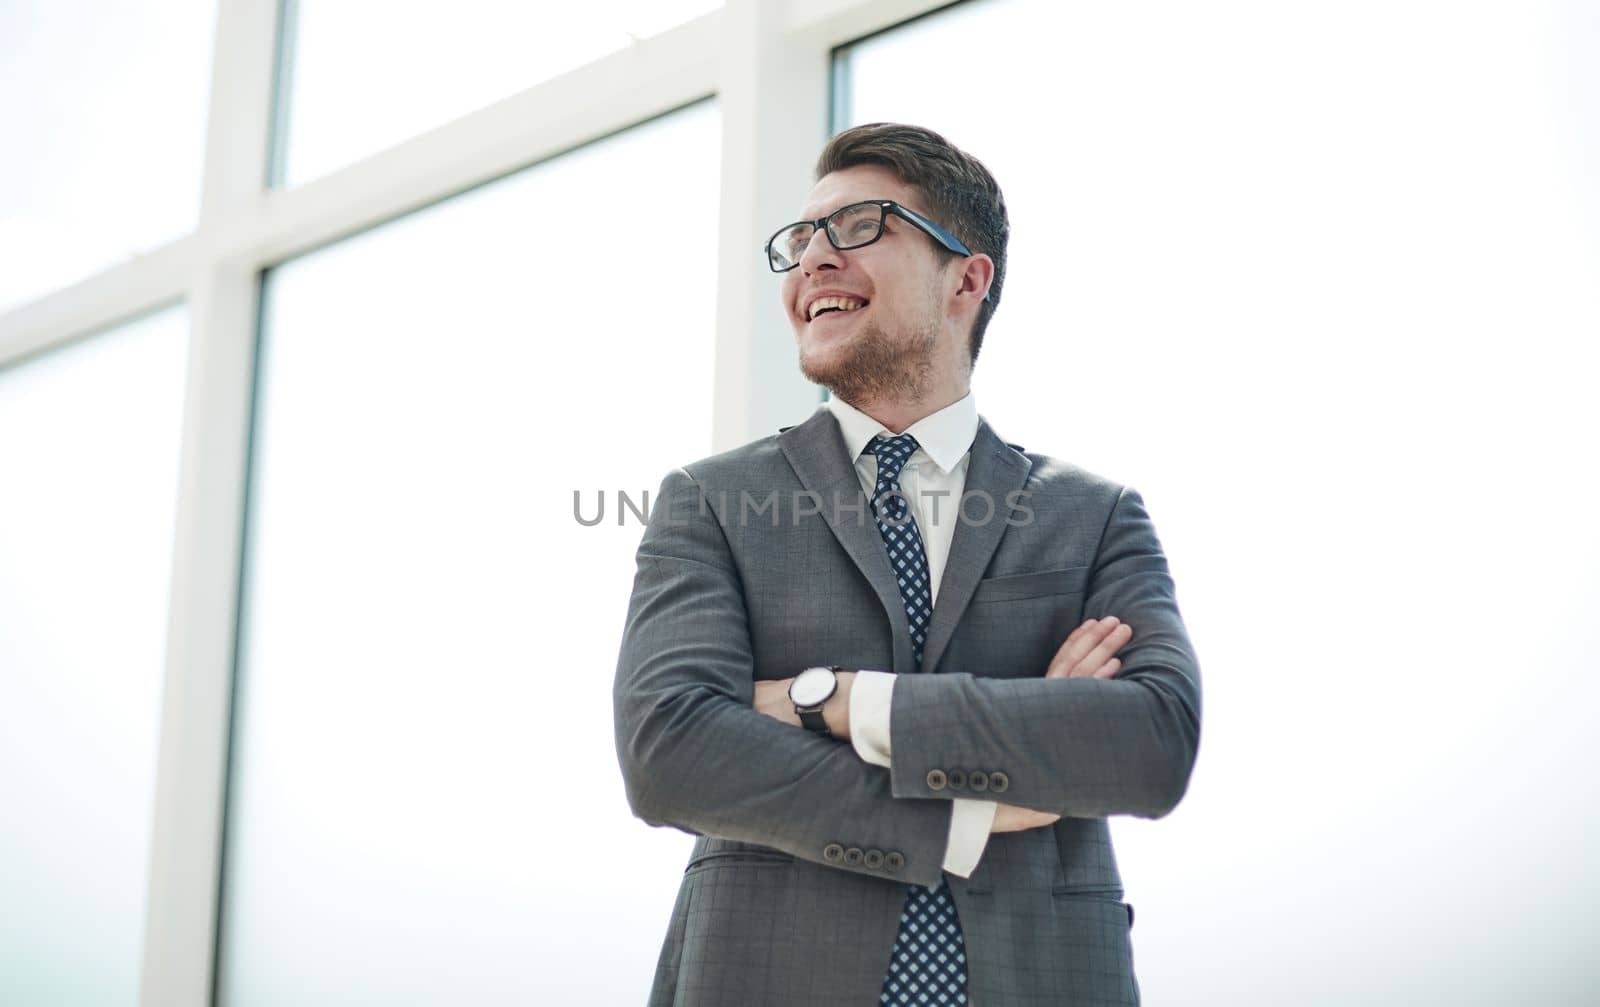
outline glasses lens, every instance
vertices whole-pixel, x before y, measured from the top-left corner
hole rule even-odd
[[[854,248],[869,243],[878,237],[882,227],[883,217],[882,207],[873,203],[858,203],[839,209],[826,220],[829,234],[836,246],[842,249]]]
[[[772,240],[769,247],[770,266],[777,271],[784,271],[795,266],[804,252],[814,232],[814,226],[810,223],[797,223],[778,233]]]

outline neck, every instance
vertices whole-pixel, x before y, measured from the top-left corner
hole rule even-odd
[[[970,390],[964,381],[961,385],[930,390],[926,395],[915,399],[866,399],[859,401],[841,395],[843,401],[876,420],[894,434],[898,435],[923,418],[936,412],[963,398]]]

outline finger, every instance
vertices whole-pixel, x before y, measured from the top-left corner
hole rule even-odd
[[[1106,634],[1098,644],[1084,658],[1080,665],[1090,670],[1098,669],[1114,656],[1117,651],[1132,637],[1132,629],[1125,624],[1121,624]]]
[[[1097,621],[1096,627],[1074,644],[1063,656],[1058,672],[1063,677],[1087,677],[1104,664],[1105,660],[1119,648],[1131,631],[1114,616]],[[1122,634],[1112,639],[1122,629]]]
[[[1094,672],[1093,677],[1103,679],[1109,679],[1114,677],[1121,668],[1121,663],[1119,658],[1112,658],[1099,669]]]
[[[1065,650],[1071,645],[1079,642],[1105,628],[1102,624],[1102,620],[1094,619],[1088,619],[1070,633],[1063,644],[1061,650]]]
[[[1094,630],[1098,625],[1098,621],[1090,618],[1071,632],[1051,660],[1051,668],[1055,667],[1068,659],[1073,652],[1073,648],[1080,645]]]
[[[1086,620],[1070,634],[1067,639],[1068,642],[1074,641],[1080,638],[1093,627],[1098,625],[1099,620],[1091,618]]]
[[[1103,636],[1095,648],[1084,656],[1082,663],[1091,669],[1095,669],[1103,665],[1115,655],[1132,637],[1132,628],[1123,622]]]
[[[1060,649],[1052,662],[1052,669],[1059,668],[1062,674],[1069,674],[1117,624],[1116,618],[1112,616],[1102,620],[1093,620],[1073,632]]]

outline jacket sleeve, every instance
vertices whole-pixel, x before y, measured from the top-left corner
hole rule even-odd
[[[1085,619],[1115,615],[1131,627],[1134,635],[1118,654],[1123,664],[1115,679],[1060,679],[1030,678],[992,678],[957,669],[939,674],[904,676],[896,683],[890,715],[893,741],[892,792],[900,798],[944,794],[937,771],[980,769],[990,776],[989,799],[1068,817],[1102,817],[1117,813],[1157,819],[1173,809],[1185,793],[1198,749],[1201,701],[1199,665],[1179,612],[1166,560],[1139,493],[1124,487],[1113,504],[1090,573],[1084,609]]]
[[[687,470],[679,469],[664,478],[637,554],[637,566],[613,688],[615,741],[627,798],[635,815],[649,824],[763,845],[824,865],[894,880],[934,885],[940,877],[952,812],[949,795],[919,794],[920,800],[895,799],[888,769],[864,763],[850,745],[781,723],[753,709],[755,668],[741,580],[716,514]],[[851,849],[884,853],[884,862],[870,869]]]

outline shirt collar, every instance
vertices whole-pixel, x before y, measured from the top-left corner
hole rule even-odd
[[[975,438],[979,422],[974,396],[970,391],[961,399],[915,422],[905,431],[915,437],[921,450],[947,475],[969,450]],[[846,448],[853,463],[877,434],[894,435],[882,423],[835,396],[830,396],[821,406],[833,413],[839,424]]]

